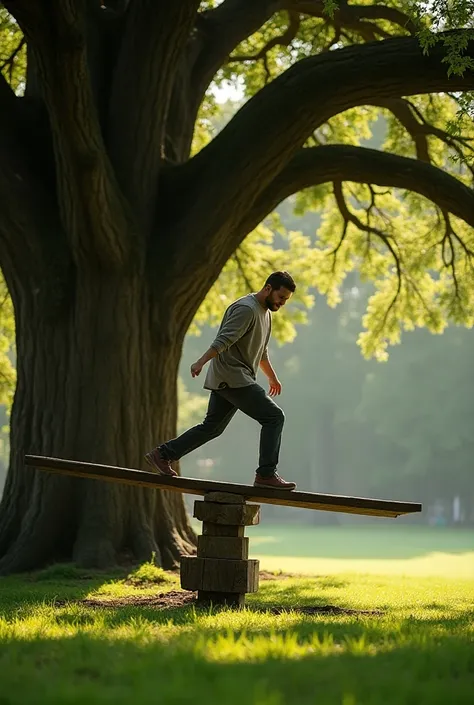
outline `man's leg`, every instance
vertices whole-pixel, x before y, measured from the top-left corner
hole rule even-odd
[[[225,429],[237,411],[236,407],[229,401],[216,392],[212,391],[210,397],[206,416],[203,422],[186,431],[178,437],[160,445],[145,456],[146,461],[162,474],[171,475],[178,474],[171,468],[171,462],[178,460],[209,441],[219,436]]]
[[[278,475],[276,471],[278,465],[282,434],[285,419],[284,412],[266,393],[258,383],[240,388],[228,388],[219,390],[219,394],[244,413],[261,424],[259,466],[256,472],[256,484],[265,486],[278,487],[286,489],[294,489],[296,485],[290,482],[286,483]]]

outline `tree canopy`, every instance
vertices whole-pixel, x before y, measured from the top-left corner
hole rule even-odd
[[[102,140],[122,139],[133,152],[132,120],[152,123],[154,132],[138,167],[123,163],[122,191],[129,200],[144,198],[158,167],[151,164],[163,130],[166,160],[171,164],[183,163],[191,149],[190,171],[207,174],[216,154],[223,154],[221,183],[231,188],[222,198],[227,212],[218,214],[219,186],[212,190],[212,203],[195,193],[194,219],[206,208],[214,212],[214,239],[224,226],[237,251],[226,266],[195,321],[218,318],[225,304],[261,276],[261,269],[290,261],[300,281],[301,302],[308,306],[307,288],[313,284],[336,304],[345,275],[355,269],[377,286],[369,301],[360,342],[365,355],[385,356],[388,343],[399,342],[401,330],[423,325],[438,333],[450,322],[473,325],[474,128],[472,118],[472,2],[410,2],[406,0],[352,3],[329,0],[257,0],[250,5],[242,0],[186,2],[173,12],[171,4],[121,0],[55,3],[38,24],[32,5],[16,1],[1,10],[1,65],[6,82],[1,90],[7,99],[7,82],[19,96],[25,89],[27,45],[31,43],[30,57],[45,53],[48,31],[67,43],[76,37],[77,51],[64,54],[57,81],[69,89],[56,100],[79,100],[79,108],[87,113],[87,129],[69,137],[84,154],[98,153]],[[166,51],[182,60],[164,96],[157,95],[147,114],[128,116],[126,107],[115,136],[90,120],[101,105],[93,104],[95,81],[112,79],[121,61],[142,62],[152,72]],[[296,209],[314,209],[324,216],[315,240],[286,232],[283,252],[275,252],[272,233],[260,223],[282,199],[298,191]],[[120,209],[109,166],[103,159],[95,178],[116,217]],[[122,88],[128,102],[142,98],[137,93],[157,89],[160,79],[153,73]],[[232,87],[242,107],[234,116],[222,109],[215,97]],[[385,127],[385,138],[379,150],[364,147],[381,118]],[[185,80],[195,102],[177,124],[173,114],[184,101]],[[241,218],[229,218],[229,201],[246,205]],[[295,335],[291,320],[286,320],[280,333],[285,338]],[[107,75],[95,76],[90,63],[101,51],[99,70]],[[263,176],[262,164],[273,161],[272,178]],[[76,81],[69,81],[65,74],[78,69]],[[139,35],[144,45],[137,48],[131,33]],[[304,320],[304,311],[296,311],[295,321]],[[57,123],[58,139],[67,126]],[[326,103],[326,108],[315,114],[314,107]],[[157,209],[165,206],[158,193]],[[53,63],[41,69],[52,73]],[[240,241],[252,230],[245,245]],[[181,169],[186,184],[186,167]]]

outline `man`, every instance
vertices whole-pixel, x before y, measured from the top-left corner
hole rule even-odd
[[[206,416],[203,422],[185,432],[180,436],[161,445],[146,454],[145,459],[160,474],[173,476],[177,475],[171,464],[222,433],[238,410],[259,422],[261,426],[259,463],[254,482],[254,486],[293,490],[297,485],[293,482],[285,482],[278,473],[277,467],[285,414],[271,398],[281,393],[281,385],[269,359],[268,347],[271,331],[271,312],[275,312],[284,306],[296,289],[295,283],[289,273],[279,271],[270,275],[261,291],[239,298],[226,311],[214,342],[204,355],[191,366],[192,377],[198,376],[206,363],[211,361],[203,387],[211,392]],[[259,366],[269,380],[269,396],[256,381]]]

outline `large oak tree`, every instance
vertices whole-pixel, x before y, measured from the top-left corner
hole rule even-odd
[[[396,282],[379,292],[388,301],[416,299],[413,255],[405,263],[402,243],[377,221],[378,186],[406,190],[423,196],[441,216],[438,237],[427,249],[435,253],[422,266],[437,269],[444,289],[433,293],[445,315],[459,318],[472,299],[459,267],[469,271],[473,248],[468,229],[461,235],[456,223],[474,227],[474,193],[467,180],[469,168],[461,165],[457,178],[430,158],[430,138],[438,138],[464,158],[470,142],[430,124],[409,97],[445,93],[454,101],[474,87],[474,44],[467,29],[452,30],[424,51],[419,43],[417,18],[406,15],[403,3],[340,5],[327,14],[322,0],[225,0],[220,3],[195,0],[3,0],[2,21],[9,37],[18,37],[0,78],[0,262],[15,310],[18,379],[11,421],[11,463],[0,511],[0,572],[31,569],[52,560],[73,560],[88,566],[107,566],[122,558],[149,559],[153,551],[164,567],[171,566],[194,542],[181,499],[168,494],[43,475],[22,467],[25,452],[140,468],[144,451],[175,433],[177,373],[184,336],[196,313],[227,261],[248,235],[284,198],[302,189],[329,183],[342,225],[326,276],[365,258],[368,275],[380,275],[382,259],[388,255]],[[394,116],[417,149],[413,158],[331,141],[324,130],[335,118],[359,106],[371,106]],[[221,131],[198,150],[192,139],[213,80],[240,79],[246,70],[249,99]],[[368,184],[369,201],[361,206],[368,218],[363,220],[344,184]],[[26,47],[26,80],[15,85],[10,69]],[[359,232],[353,258],[346,242],[352,231]]]

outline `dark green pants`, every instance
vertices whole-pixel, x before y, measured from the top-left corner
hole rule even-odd
[[[280,407],[269,397],[261,386],[255,383],[251,385],[239,388],[225,388],[217,390],[211,392],[206,416],[203,422],[188,430],[178,437],[163,444],[160,448],[163,454],[170,460],[177,460],[206,443],[222,434],[238,409],[261,424],[260,444],[258,473],[263,476],[270,476],[274,474],[278,464],[282,433],[285,417]]]

